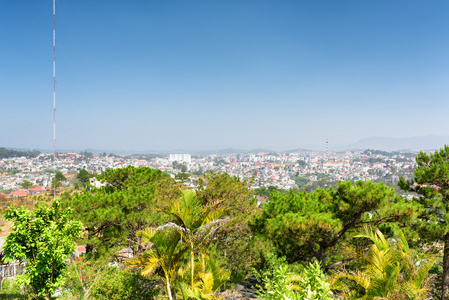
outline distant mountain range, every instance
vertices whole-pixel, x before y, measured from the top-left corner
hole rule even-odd
[[[383,137],[374,137],[364,138],[353,144],[334,147],[330,147],[330,151],[362,150],[369,149],[388,151],[408,151],[431,150],[439,149],[449,142],[449,136],[426,135],[428,136],[423,136],[403,138]],[[216,154],[220,155],[237,153],[241,154],[265,152],[285,152],[308,151],[319,151],[323,152],[324,149],[311,149],[315,147],[310,147],[310,149],[298,148],[282,151],[276,151],[269,149],[259,148],[248,150],[230,148],[211,150],[189,150],[185,149],[165,150],[148,150],[142,151],[126,150],[108,150],[86,149],[82,150],[68,149],[57,149],[57,152],[63,153],[68,152],[74,152],[78,153],[86,151],[98,154],[106,152],[107,154],[112,153],[125,155],[140,154],[154,154],[165,155],[179,153],[188,153],[192,155],[205,155]],[[15,148],[5,147],[8,149],[18,150],[22,151],[29,150],[36,150],[30,148],[26,149],[22,148]],[[52,153],[52,150],[44,149],[35,149],[44,153]]]
[[[381,137],[372,137],[361,139],[357,143],[350,145],[339,147],[338,146],[339,150],[371,149],[389,151],[406,151],[429,150],[433,150],[442,148],[445,144],[449,144],[449,136],[444,136],[428,135],[424,136],[403,138]]]

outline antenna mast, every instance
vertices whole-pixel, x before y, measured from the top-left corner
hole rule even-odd
[[[53,160],[55,176],[56,177],[56,128],[55,124],[56,106],[55,86],[56,82],[55,77],[55,4],[56,0],[53,0]],[[54,199],[56,195],[56,179],[55,177],[54,179]]]

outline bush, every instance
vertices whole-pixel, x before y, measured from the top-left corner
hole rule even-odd
[[[5,279],[1,284],[0,295],[0,299],[29,299],[32,295],[32,291],[31,287],[23,286],[19,284],[17,280],[11,279]]]
[[[292,273],[288,271],[289,267],[285,262],[285,258],[277,258],[276,256],[272,256],[268,262],[268,268],[256,275],[257,279],[262,282],[264,286],[258,292],[259,299],[270,300],[288,299],[295,300],[332,300],[330,286],[327,282],[318,262],[311,263],[299,274]]]
[[[118,267],[105,265],[100,261],[85,261],[81,258],[76,261],[73,261],[68,271],[67,279],[64,287],[65,291],[65,299],[94,299],[98,300],[109,299],[113,300],[126,299],[154,299],[159,293],[158,289],[155,281],[145,278],[140,275],[129,270],[124,270]],[[88,297],[80,282],[82,282],[86,290],[90,289]]]
[[[154,299],[159,292],[155,285],[154,281],[143,277],[140,275],[128,270],[123,270],[117,267],[110,267],[108,266],[98,281],[92,289],[91,294],[96,300],[112,300],[131,299],[135,300],[146,299]]]

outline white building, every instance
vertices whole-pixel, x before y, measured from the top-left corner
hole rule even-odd
[[[189,154],[170,154],[169,159],[170,162],[174,162],[175,161],[180,162],[184,162],[190,164],[191,162],[191,155]]]

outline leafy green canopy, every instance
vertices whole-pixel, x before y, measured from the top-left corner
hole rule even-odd
[[[22,282],[26,284],[30,284],[38,295],[46,295],[48,298],[62,283],[67,264],[66,259],[74,252],[76,245],[74,240],[80,237],[82,226],[80,222],[69,220],[69,209],[62,209],[60,200],[56,199],[51,206],[41,203],[33,212],[25,208],[18,208],[12,207],[5,211],[5,220],[13,221],[12,230],[14,231],[7,236],[4,247],[5,261],[12,261],[15,259],[27,262],[26,271],[21,278]]]
[[[199,186],[196,194],[199,201],[202,205],[208,205],[213,204],[219,201],[222,202],[216,207],[222,207],[226,214],[224,215],[237,218],[242,217],[247,217],[247,214],[255,208],[255,202],[251,199],[252,193],[249,187],[249,183],[245,180],[241,180],[237,177],[232,177],[226,173],[216,173],[210,172],[203,177],[203,179],[199,179],[198,182]]]
[[[253,193],[247,181],[241,180],[237,177],[233,177],[226,173],[219,174],[211,172],[203,177],[199,182],[199,187],[196,193],[198,200],[203,206],[207,206],[217,204],[216,207],[223,210],[223,217],[231,217],[230,222],[224,226],[217,235],[217,239],[216,248],[221,255],[226,258],[227,262],[226,267],[232,271],[233,280],[240,280],[244,278],[254,264],[255,259],[258,260],[259,255],[258,250],[262,247],[255,248],[252,240],[252,234],[248,226],[248,220],[257,210],[256,202],[253,197]]]
[[[444,245],[442,286],[442,300],[448,299],[449,287],[449,146],[445,144],[444,148],[429,155],[422,151],[416,158],[417,167],[414,169],[415,177],[413,181],[405,180],[401,177],[398,185],[404,190],[417,193],[420,196],[413,201],[421,204],[424,208],[413,226],[420,234],[422,241],[441,241]]]
[[[285,255],[288,261],[292,262],[308,260],[313,256],[320,262],[323,269],[328,269],[334,265],[328,263],[328,251],[339,243],[347,233],[356,228],[400,220],[404,221],[413,219],[416,209],[409,203],[396,195],[392,189],[386,187],[381,183],[377,184],[359,181],[353,184],[349,181],[340,182],[337,189],[319,189],[312,193],[301,192],[295,193],[291,191],[285,195],[274,192],[271,196],[271,200],[265,205],[263,213],[249,223],[254,233],[262,234],[273,241],[281,255]]]
[[[132,246],[137,241],[135,235],[137,231],[154,224],[160,224],[163,219],[162,209],[167,206],[168,200],[179,193],[174,187],[173,180],[167,175],[158,170],[142,167],[136,168],[131,166],[123,169],[108,170],[96,178],[105,183],[106,187],[94,189],[72,196],[67,204],[74,208],[74,217],[82,221],[86,227],[87,233],[88,251],[95,249],[97,254],[106,253],[114,247]]]
[[[401,177],[399,184],[402,189],[417,193],[420,197],[414,200],[422,204],[425,209],[415,225],[420,231],[423,238],[432,241],[439,240],[449,232],[449,145],[442,149],[432,154],[428,155],[423,151],[416,157],[417,167],[414,172],[415,176],[414,181],[405,180]]]

